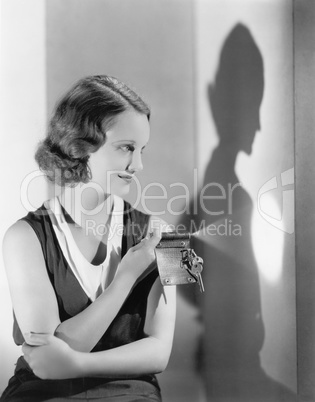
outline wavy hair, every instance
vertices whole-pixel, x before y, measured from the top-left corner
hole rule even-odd
[[[97,151],[106,142],[106,132],[115,122],[117,116],[127,110],[133,110],[146,115],[150,120],[150,110],[146,103],[132,90],[125,84],[113,77],[102,75],[84,77],[79,81],[61,98],[56,107],[49,124],[46,138],[40,143],[35,154],[35,158],[40,168],[45,174],[49,180],[60,185],[75,185],[80,182],[88,182],[91,176],[88,164],[90,154]]]

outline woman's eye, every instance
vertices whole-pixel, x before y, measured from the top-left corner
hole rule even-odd
[[[123,145],[125,146],[121,146],[120,148],[123,152],[127,152],[132,151],[135,149],[131,146],[129,145]]]

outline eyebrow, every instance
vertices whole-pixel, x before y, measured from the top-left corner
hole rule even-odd
[[[124,140],[114,141],[113,144],[125,143],[129,143],[136,144],[136,143],[135,141],[126,139],[127,140]]]
[[[116,141],[112,143],[113,145],[120,144],[127,144],[125,143],[136,145],[136,142],[135,141],[126,139],[127,140],[122,140]],[[144,149],[145,148],[147,144],[146,144],[140,149]]]

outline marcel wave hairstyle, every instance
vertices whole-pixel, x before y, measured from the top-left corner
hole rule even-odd
[[[68,185],[73,186],[81,182],[87,183],[91,178],[90,170],[88,164],[90,154],[97,151],[106,142],[106,132],[112,125],[118,115],[128,110],[133,110],[146,115],[150,120],[150,109],[138,95],[125,84],[113,77],[103,75],[87,76],[80,80],[61,98],[56,107],[49,124],[46,138],[40,143],[35,154],[35,158],[40,168],[45,174],[49,180],[60,185]]]

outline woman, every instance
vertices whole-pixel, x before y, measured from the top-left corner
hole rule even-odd
[[[49,179],[60,186],[61,194],[44,203],[37,211],[31,212],[8,229],[4,239],[3,251],[14,311],[14,340],[22,349],[24,355],[18,360],[15,372],[2,396],[1,401],[91,400],[122,401],[161,401],[161,396],[155,374],[165,369],[170,355],[173,337],[175,316],[175,287],[163,288],[158,277],[154,249],[159,241],[159,229],[163,223],[134,209],[120,198],[128,193],[132,179],[142,168],[142,152],[149,139],[149,123],[150,111],[141,98],[121,82],[109,76],[92,76],[81,80],[61,99],[50,122],[47,138],[39,145],[35,158]]]

